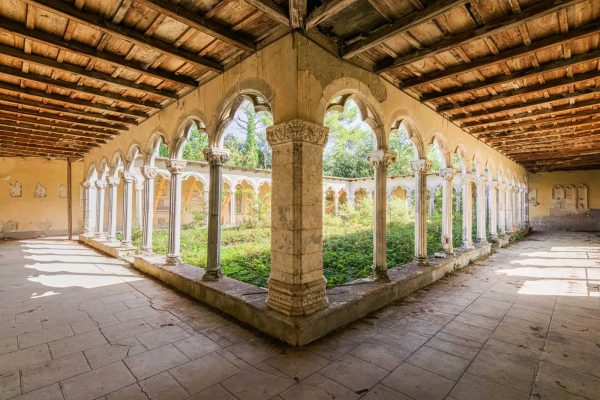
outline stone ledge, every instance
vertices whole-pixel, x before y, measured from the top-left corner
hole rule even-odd
[[[79,241],[102,252],[115,258],[121,259],[126,261],[131,262],[131,255],[135,254],[136,248],[134,247],[127,247],[121,246],[120,242],[116,242],[100,241],[97,238],[88,236],[84,234],[79,235]]]
[[[173,266],[164,264],[165,257],[157,255],[134,255],[132,264],[138,270],[155,278],[177,290],[191,297],[209,305],[269,335],[289,344],[299,346],[307,344],[370,313],[406,296],[419,289],[429,285],[455,269],[459,269],[478,259],[491,254],[491,244],[485,244],[466,251],[458,250],[455,255],[437,259],[431,258],[429,267],[411,263],[389,270],[390,283],[375,283],[368,279],[358,280],[327,290],[327,295],[331,304],[328,308],[306,317],[290,317],[269,309],[265,305],[267,290],[250,284],[224,277],[218,282],[205,282],[201,280],[205,269],[185,264]],[[107,245],[92,238],[80,237],[80,241],[105,252]]]

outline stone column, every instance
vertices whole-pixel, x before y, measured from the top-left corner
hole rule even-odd
[[[426,215],[427,203],[426,190],[427,192],[426,179],[431,167],[431,162],[424,159],[420,159],[411,161],[411,167],[415,175],[415,232],[414,236],[415,246],[415,261],[421,264],[427,264],[427,220]]]
[[[348,194],[347,198],[347,202],[348,208],[353,209],[354,209],[355,205],[355,199],[354,195],[350,194]]]
[[[465,249],[473,249],[472,234],[472,185],[473,179],[471,173],[464,173],[461,175],[462,193],[462,247]]]
[[[206,226],[208,226],[209,216],[209,189],[204,188],[203,193],[203,204],[205,217],[205,221],[204,222]]]
[[[170,186],[169,223],[169,231],[168,252],[166,258],[166,264],[172,265],[176,265],[181,262],[180,249],[181,210],[181,193],[182,173],[187,164],[186,160],[168,160],[165,164],[171,175]]]
[[[222,166],[229,158],[230,154],[228,150],[212,147],[204,149],[204,155],[209,164],[209,185],[210,189],[209,196],[208,231],[208,243],[207,266],[205,273],[202,278],[205,281],[218,281],[223,276],[220,266],[221,228],[221,214],[222,182]]]
[[[83,190],[83,207],[84,229],[84,235],[89,236],[93,236],[95,232],[94,209],[93,207],[94,203],[92,199],[93,195],[92,184],[88,182],[83,182],[81,186]]]
[[[105,195],[106,181],[96,181],[97,195],[97,216],[96,220],[97,222],[96,231],[96,235],[95,235],[98,240],[104,240],[106,237],[104,230],[104,217],[105,199]]]
[[[456,203],[456,213],[459,214],[460,214],[462,210],[461,209],[462,203],[461,205],[462,196],[462,192],[459,187],[457,190]]]
[[[135,191],[136,194],[135,199],[136,199],[135,204],[135,227],[141,227],[143,222],[143,184],[138,184],[136,180]]]
[[[506,224],[505,201],[506,196],[505,193],[506,184],[502,183],[498,183],[498,208],[497,212],[498,220],[498,227],[500,236],[506,236]]]
[[[524,188],[524,210],[525,228],[529,230],[530,225],[529,216],[529,208],[530,204],[528,200],[528,188]]]
[[[430,219],[433,216],[435,203],[435,187],[430,190],[426,189],[426,193],[428,193],[428,215]]]
[[[407,209],[407,213],[411,214],[410,213],[410,210],[409,212],[411,206],[412,200],[413,191],[410,188],[406,190],[406,197]]]
[[[512,187],[510,184],[506,184],[505,197],[505,230],[508,235],[513,232],[512,213]]]
[[[387,167],[395,161],[396,154],[392,152],[383,150],[378,150],[369,153],[368,158],[374,168],[375,192],[374,227],[373,243],[374,247],[374,251],[373,280],[381,282],[390,282],[387,272],[387,181]]]
[[[454,254],[453,245],[453,226],[452,221],[453,217],[452,196],[452,181],[454,174],[453,168],[445,168],[440,170],[440,176],[443,180],[442,191],[442,247],[445,253],[450,254]]]
[[[337,216],[339,211],[339,202],[338,195],[339,197],[339,192],[334,191],[333,206],[333,215]]]
[[[117,196],[118,190],[118,186],[121,180],[117,177],[110,177],[107,179],[108,183],[108,229],[107,240],[110,242],[117,242],[116,230],[117,224],[117,208],[118,200]]]
[[[133,197],[134,183],[135,179],[133,174],[129,172],[124,172],[123,175],[124,182],[123,201],[123,235],[122,246],[127,247],[131,247],[132,233],[133,211]]]
[[[477,179],[477,242],[480,244],[487,244],[486,223],[486,218],[487,212],[486,207],[487,203],[486,196],[486,188],[487,178],[484,176],[478,176]]]
[[[512,202],[512,227],[513,232],[519,231],[518,230],[518,220],[517,199],[517,190],[516,186],[513,186],[512,189],[511,194],[512,194],[511,198]]]
[[[235,226],[236,222],[236,217],[235,213],[236,209],[235,205],[236,199],[235,190],[231,190],[229,193],[230,201],[229,208],[230,206],[230,222],[231,226]]]
[[[154,203],[155,179],[158,173],[158,167],[143,166],[141,171],[144,178],[144,203],[143,226],[143,235],[142,250],[146,253],[151,253],[152,251],[153,230],[154,212]]]
[[[329,130],[321,125],[296,119],[267,128],[267,138],[272,150],[272,257],[271,274],[268,282],[269,290],[266,304],[269,308],[291,316],[308,315],[327,307],[329,303],[326,294],[326,281],[323,274],[322,220],[323,184],[323,150]]]
[[[490,233],[492,241],[497,241],[498,237],[498,222],[497,218],[498,214],[497,200],[498,192],[498,182],[494,180],[490,180],[488,184],[489,193],[488,195],[488,199],[490,223]]]

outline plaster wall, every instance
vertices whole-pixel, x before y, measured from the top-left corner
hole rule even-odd
[[[37,158],[14,158],[0,158],[0,238],[25,238],[61,234],[66,234],[68,227],[68,209],[67,198],[59,195],[66,195],[67,177],[67,162],[63,160],[49,160]],[[83,162],[72,162],[72,179],[73,233],[79,233],[83,230],[82,211],[82,201],[80,193],[80,183],[83,179]],[[46,189],[45,197],[34,197],[38,183]],[[20,185],[20,194],[18,187],[17,181]],[[43,192],[40,187],[39,195]]]
[[[582,171],[562,171],[552,172],[530,173],[528,177],[529,186],[529,190],[536,190],[537,203],[530,203],[529,210],[530,222],[533,228],[539,230],[553,230],[557,229],[576,230],[591,230],[600,231],[600,170],[586,170]],[[589,211],[583,215],[577,215],[561,216],[551,215],[552,197],[552,187],[559,184],[586,184],[588,189],[588,205]]]

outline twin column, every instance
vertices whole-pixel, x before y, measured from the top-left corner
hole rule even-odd
[[[431,168],[431,161],[423,159],[411,161],[411,167],[415,175],[415,229],[414,233],[415,249],[415,261],[421,264],[427,264],[427,213],[426,176],[429,172]]]

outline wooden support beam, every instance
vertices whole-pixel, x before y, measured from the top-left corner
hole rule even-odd
[[[0,139],[0,146],[3,150],[12,149],[16,149],[38,151],[42,151],[55,154],[69,155],[73,155],[80,156],[86,152],[79,150],[68,150],[60,147],[17,141],[4,140]]]
[[[91,128],[84,126],[80,126],[76,124],[68,123],[67,124],[55,121],[48,121],[44,119],[40,119],[24,117],[2,112],[0,110],[0,122],[11,122],[17,125],[25,125],[34,127],[37,129],[46,129],[50,130],[55,129],[63,130],[75,134],[86,134],[84,135],[92,134],[109,137],[119,134],[119,131],[100,127],[98,128]]]
[[[472,41],[482,39],[505,30],[510,29],[534,19],[553,13],[562,8],[579,3],[585,0],[546,0],[525,9],[520,13],[505,15],[480,27],[473,28],[445,38],[425,48],[407,53],[394,60],[395,67],[399,67],[416,62],[428,57],[432,57],[453,49],[467,44]],[[391,30],[391,35],[385,35],[386,39],[393,36],[398,32],[405,31],[404,26],[414,27],[417,13],[421,13],[434,7],[449,3],[453,6],[461,5],[468,2],[444,1],[438,0],[430,6],[402,18],[395,23],[400,27],[396,30]],[[369,40],[373,33],[363,41],[359,41],[347,47],[343,52],[344,58],[349,58],[371,48],[373,40]],[[440,15],[441,13],[428,12],[418,19],[419,24],[425,22]],[[383,41],[376,41],[375,45]]]
[[[0,17],[0,30],[19,37],[37,42],[63,50],[77,55],[84,56],[96,61],[107,62],[117,67],[123,67],[144,75],[149,76],[181,85],[192,87],[198,87],[198,82],[191,78],[158,69],[152,69],[138,62],[124,58],[115,54],[101,51],[93,47],[79,43],[70,41],[66,41],[62,38],[41,31],[28,29],[18,22],[8,19]]]
[[[264,13],[272,19],[282,25],[290,26],[290,21],[288,15],[288,11],[280,5],[275,3],[271,0],[243,0],[247,3],[256,9]]]
[[[72,64],[61,63],[53,59],[48,58],[26,53],[16,48],[0,44],[0,53],[25,62],[43,67],[51,68],[55,70],[71,73],[76,75],[130,90],[134,90],[167,98],[178,99],[179,97],[176,93],[169,91],[158,89],[156,87],[144,84],[139,84],[126,79],[112,76],[111,75],[77,66]]]
[[[519,98],[523,96],[532,94],[569,85],[573,85],[600,78],[600,71],[594,70],[582,74],[578,74],[571,77],[566,77],[548,81],[543,84],[524,87],[517,89],[509,90],[496,94],[487,96],[479,97],[473,100],[445,104],[437,107],[436,111],[442,113],[446,113],[475,106],[480,106],[489,102]],[[555,101],[564,98],[567,94],[554,95],[544,99],[547,102]],[[578,92],[585,93],[594,89],[583,89]],[[534,99],[526,104],[534,104]]]
[[[329,18],[340,12],[346,8],[357,2],[359,0],[330,0],[325,2],[320,6],[313,10],[310,14],[307,19],[306,25],[306,29],[310,29],[323,22]]]
[[[495,54],[475,60],[471,62],[450,67],[442,71],[438,71],[416,78],[406,80],[401,83],[400,88],[407,89],[424,85],[441,80],[450,78],[457,79],[458,76],[465,74],[503,62],[517,58],[531,55],[539,51],[545,50],[574,40],[584,38],[596,34],[600,32],[600,26],[596,23],[592,23],[572,30],[567,32],[549,36],[535,42],[514,48]],[[378,73],[386,72],[397,67],[392,64],[390,65],[380,64],[377,70]]]
[[[429,21],[439,16],[455,7],[464,5],[470,0],[437,0],[426,7],[418,10],[382,27],[368,34],[366,38],[355,42],[344,47],[341,52],[344,58],[348,59],[381,44],[392,37],[403,34],[421,24]],[[419,53],[422,50],[418,50],[409,54]]]
[[[38,137],[42,139],[55,140],[75,140],[83,143],[87,143],[95,145],[98,145],[106,143],[106,138],[89,135],[75,134],[69,132],[67,133],[60,131],[50,131],[20,126],[17,124],[10,124],[0,120],[0,129],[7,134],[12,134],[16,136],[25,136]]]
[[[57,142],[55,137],[54,141],[33,137],[18,135],[12,135],[0,129],[0,145],[4,143],[13,142],[19,144],[24,143],[37,144],[41,146],[51,145],[56,148],[67,149],[76,151],[85,152],[89,150],[94,147],[97,147],[97,145],[87,145],[78,143],[64,142]],[[55,146],[58,144],[62,144],[62,146]]]
[[[67,156],[59,154],[52,154],[47,152],[41,151],[28,151],[20,149],[5,149],[0,148],[0,157],[19,157],[38,158],[66,160],[67,158],[78,159],[82,159],[84,155],[76,156]]]
[[[256,50],[256,46],[253,40],[233,31],[217,22],[199,15],[192,11],[178,5],[165,0],[135,0],[139,3],[162,14],[167,16],[172,19],[178,21],[195,29],[231,45],[235,46],[247,52],[252,52]]]
[[[506,155],[513,156],[532,154],[538,154],[538,152],[551,150],[560,151],[558,150],[572,151],[597,148],[600,152],[600,145],[598,140],[600,136],[596,135],[588,135],[588,137],[579,139],[575,142],[571,142],[566,140],[558,140],[550,142],[547,141],[543,142],[528,143],[527,146],[500,145],[494,147],[501,152]]]
[[[509,83],[538,76],[544,73],[562,71],[567,68],[591,61],[597,61],[600,57],[600,48],[589,52],[576,55],[568,59],[561,59],[549,62],[540,66],[514,72],[509,75],[504,74],[491,78],[466,84],[461,86],[438,92],[427,93],[421,96],[420,101],[425,102],[440,100],[446,100],[451,97],[489,88],[500,85],[505,85]]]
[[[290,23],[292,29],[305,29],[306,18],[307,14],[308,0],[288,0],[289,5],[289,9]]]
[[[74,7],[68,3],[61,0],[23,0],[27,3],[45,10],[51,13],[62,16],[82,25],[119,38],[120,39],[142,47],[154,50],[201,68],[221,73],[224,69],[222,65],[215,60],[195,54],[150,36],[146,36],[137,30],[123,25],[118,25],[88,11]]]
[[[499,134],[485,135],[480,135],[477,137],[492,146],[498,142],[513,142],[520,141],[524,142],[531,141],[532,139],[537,137],[549,139],[555,135],[558,137],[569,134],[581,134],[594,132],[598,130],[593,128],[588,128],[581,130],[575,130],[573,129],[569,130],[561,129],[561,127],[552,127],[552,128],[522,132],[515,132]],[[589,125],[591,122],[586,122],[580,125]],[[573,125],[565,125],[570,128]],[[531,133],[537,134],[535,136]]]
[[[36,74],[29,72],[26,73],[21,70],[0,65],[0,74],[3,74],[35,82],[62,89],[70,90],[74,92],[101,97],[107,99],[150,108],[160,110],[164,107],[161,104],[156,102],[143,100],[143,99],[125,94],[116,93],[105,91],[88,86],[79,85],[75,83],[52,79],[46,76]]]
[[[566,160],[571,161],[579,160],[584,161],[593,160],[595,159],[600,160],[600,152],[591,150],[591,151],[577,152],[566,154],[562,151],[547,152],[535,157],[531,157],[522,160],[522,163],[526,165],[540,161],[544,162],[549,161]]]

